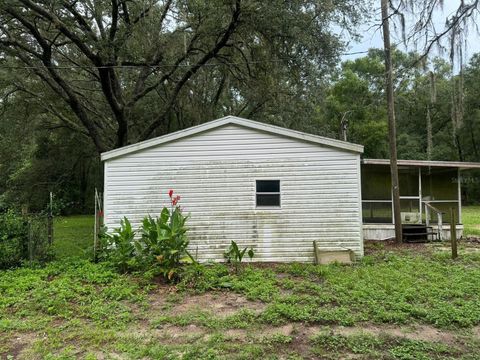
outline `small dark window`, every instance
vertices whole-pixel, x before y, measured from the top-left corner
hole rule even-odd
[[[256,207],[280,207],[280,180],[256,180]]]

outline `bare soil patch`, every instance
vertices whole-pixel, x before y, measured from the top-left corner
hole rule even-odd
[[[168,287],[163,286],[159,286],[159,287],[154,290],[156,291],[151,292],[148,297],[149,306],[152,312],[153,311],[161,311],[165,306],[167,301],[167,297],[170,292]]]
[[[447,344],[453,344],[457,343],[456,334],[451,331],[439,329],[426,325],[404,326],[385,325],[361,324],[361,325],[349,327],[339,326],[325,326],[321,327],[315,326],[307,326],[302,330],[305,336],[312,336],[322,331],[329,331],[336,335],[351,336],[361,334],[368,334],[376,337],[387,336],[412,340],[431,342],[439,342]]]
[[[27,332],[25,333],[16,333],[11,337],[7,346],[8,350],[2,354],[0,351],[0,359],[7,358],[7,356],[11,356],[14,359],[20,358],[24,358],[22,355],[23,351],[27,349],[34,343],[37,338],[37,334],[33,332]]]
[[[243,309],[249,309],[259,314],[265,308],[265,304],[261,302],[250,301],[238,294],[223,292],[215,292],[213,293],[207,293],[199,295],[186,295],[182,303],[174,305],[170,312],[174,314],[180,314],[192,311],[193,310],[200,310],[214,313],[216,316],[225,317],[233,314]]]
[[[279,334],[285,336],[291,336],[295,334],[297,330],[297,325],[293,324],[290,324],[292,323],[277,327],[267,327],[262,331],[263,336],[270,336]]]
[[[201,337],[206,334],[207,330],[201,327],[192,324],[187,326],[183,326],[167,325],[155,330],[155,335],[163,337],[168,339],[175,340],[186,338],[190,339],[193,337]]]
[[[395,240],[386,240],[382,241],[370,240],[365,240],[364,245],[365,255],[374,255],[385,251],[394,252],[399,252],[420,254],[428,254],[432,252],[432,243],[396,243]]]
[[[473,328],[472,331],[474,335],[477,339],[480,339],[480,326],[477,326]]]

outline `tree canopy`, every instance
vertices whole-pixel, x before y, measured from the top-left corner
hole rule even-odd
[[[341,37],[331,30],[333,25],[352,30],[360,16],[353,0],[290,1],[222,0],[107,1],[103,0],[74,1],[70,0],[58,1],[15,0],[0,4],[0,56],[2,68],[12,76],[8,92],[21,91],[47,113],[49,125],[62,126],[90,138],[99,152],[129,144],[228,113],[252,117],[277,104],[294,93],[299,100],[335,62],[343,48]]]
[[[34,210],[46,205],[49,191],[53,191],[69,212],[82,212],[91,207],[93,187],[102,187],[102,173],[98,153],[231,114],[325,136],[342,139],[341,126],[347,122],[347,140],[365,145],[365,157],[388,158],[387,116],[384,89],[384,50],[372,49],[365,56],[342,62],[340,58],[346,46],[339,29],[347,29],[354,38],[356,27],[369,13],[353,0],[284,1],[234,0],[107,1],[103,0],[67,1],[13,0],[0,3],[0,207],[29,205]],[[394,85],[395,93],[399,158],[412,159],[479,161],[480,143],[480,55],[473,56],[460,72],[453,71],[452,62],[440,57],[427,59],[422,52],[403,52],[397,49],[392,53],[396,77]],[[480,184],[474,182],[466,185],[471,199],[478,198]]]

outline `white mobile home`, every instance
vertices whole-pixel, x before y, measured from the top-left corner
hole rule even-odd
[[[351,249],[358,256],[363,256],[360,154],[364,151],[362,146],[290,130],[235,117],[229,116],[191,128],[101,154],[105,169],[104,204],[105,225],[110,229],[117,228],[124,215],[137,227],[145,215],[157,216],[163,206],[169,204],[168,190],[172,189],[182,197],[181,204],[191,216],[188,222],[191,253],[198,256],[199,261],[222,261],[224,252],[233,240],[243,246],[253,246],[256,261],[313,261],[313,241],[316,240],[320,249],[331,250]]]

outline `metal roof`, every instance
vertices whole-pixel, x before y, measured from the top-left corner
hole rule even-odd
[[[449,161],[439,161],[417,160],[398,160],[397,164],[401,166],[427,167],[446,167],[464,169],[480,169],[480,162],[471,162]],[[390,165],[390,159],[362,159],[362,164],[377,165]]]
[[[363,153],[363,146],[356,144],[329,138],[318,136],[277,126],[262,123],[234,116],[228,116],[169,134],[106,152],[101,154],[101,160],[103,161],[166,143],[225,125],[233,124],[270,133],[331,147],[357,153]]]

